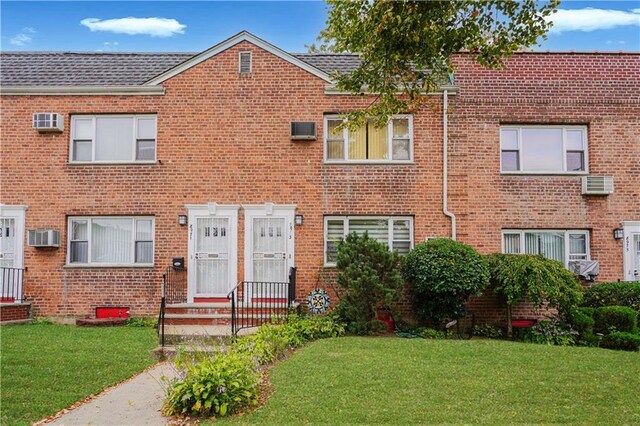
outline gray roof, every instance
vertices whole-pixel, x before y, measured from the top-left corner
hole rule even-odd
[[[164,53],[125,53],[103,52],[22,52],[9,51],[0,53],[0,86],[137,86],[197,54],[186,52]],[[358,56],[350,54],[321,54],[292,54],[297,58],[329,74],[336,72],[348,73],[354,70],[360,62]]]

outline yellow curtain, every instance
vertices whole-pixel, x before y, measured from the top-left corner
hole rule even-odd
[[[375,127],[372,123],[368,123],[368,140],[369,138],[368,148],[369,154],[367,159],[374,160],[382,160],[387,159],[388,153],[388,130],[387,126],[380,128]]]
[[[367,158],[366,141],[366,126],[364,126],[355,131],[349,131],[349,160],[365,159]]]
[[[340,160],[344,159],[344,147],[343,130],[338,128],[341,123],[341,120],[328,120],[327,125],[328,129],[327,142],[327,158]]]
[[[388,127],[376,128],[372,122],[369,122],[357,130],[349,132],[349,160],[356,160],[365,159],[374,160],[383,160],[388,158]]]

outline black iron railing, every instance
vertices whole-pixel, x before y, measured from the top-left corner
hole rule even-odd
[[[24,301],[23,284],[24,268],[0,267],[0,303],[20,303]]]
[[[238,331],[242,329],[256,327],[275,318],[282,318],[287,316],[295,300],[296,288],[296,268],[291,267],[289,277],[289,282],[267,282],[241,281],[227,296],[231,303],[231,330],[233,336],[237,336]]]
[[[167,304],[182,303],[187,302],[187,272],[186,268],[176,268],[171,266],[166,268],[165,272],[163,274],[163,278],[160,310],[158,320],[158,332],[160,339],[161,345],[165,346],[165,312]]]

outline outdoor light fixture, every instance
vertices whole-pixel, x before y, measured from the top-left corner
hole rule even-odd
[[[614,229],[613,232],[614,239],[623,239],[624,237],[624,230],[622,229]]]
[[[304,218],[302,214],[299,214],[295,215],[295,224],[299,226],[303,224],[303,222]]]
[[[185,215],[179,215],[178,218],[178,222],[180,226],[186,226],[187,224],[187,216]]]

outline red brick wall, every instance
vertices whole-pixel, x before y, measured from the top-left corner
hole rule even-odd
[[[0,322],[13,321],[29,319],[31,306],[30,304],[0,304]]]
[[[368,98],[324,94],[325,81],[248,43],[244,42],[164,82],[166,96],[128,96],[2,97],[0,180],[2,203],[27,205],[26,229],[51,228],[62,230],[62,241],[66,241],[66,217],[72,215],[154,215],[156,220],[155,268],[65,268],[66,246],[53,251],[25,247],[25,295],[33,302],[36,315],[88,315],[101,305],[131,306],[131,315],[153,315],[158,310],[162,270],[177,256],[187,257],[187,229],[178,225],[177,216],[185,213],[185,204],[261,204],[266,202],[297,205],[297,213],[304,214],[304,225],[295,227],[295,250],[299,299],[316,287],[323,260],[323,214],[414,215],[415,243],[429,236],[449,236],[449,220],[442,215],[442,124],[439,97],[434,97],[436,107],[414,116],[414,165],[341,166],[323,164],[323,115],[368,105]],[[450,123],[450,206],[459,218],[458,238],[485,252],[500,251],[500,230],[505,227],[559,227],[592,229],[592,258],[601,260],[603,279],[621,278],[622,246],[610,236],[621,220],[640,219],[637,179],[639,172],[638,56],[517,55],[507,71],[484,71],[472,65],[466,56],[457,57],[459,95],[453,96]],[[581,197],[578,177],[499,176],[499,125],[502,121],[588,123],[591,172],[616,176],[616,193],[608,197]],[[126,113],[158,113],[157,157],[162,164],[118,166],[68,165],[70,115],[76,113]],[[66,130],[61,134],[40,135],[31,128],[31,113],[47,111],[65,114]],[[316,121],[319,140],[311,142],[290,142],[290,121]],[[236,73],[239,50],[253,50],[253,72],[247,76]],[[244,216],[241,209],[238,227],[238,278],[242,280],[244,268]]]

